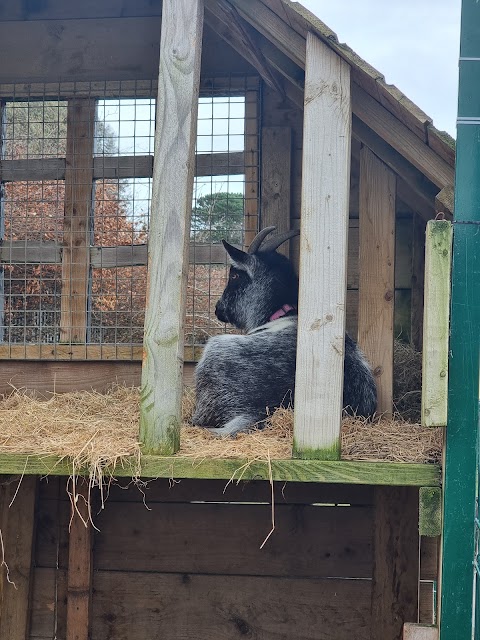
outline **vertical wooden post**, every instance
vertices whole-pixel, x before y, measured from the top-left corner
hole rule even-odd
[[[278,232],[288,231],[290,226],[291,194],[290,190],[291,172],[291,127],[262,127],[262,174],[261,197],[261,227],[274,226]],[[277,250],[289,257],[289,247],[287,242]]]
[[[92,99],[79,99],[75,98],[68,101],[67,120],[67,138],[65,188],[65,207],[63,241],[60,335],[61,342],[74,343],[86,343],[89,270],[93,171],[94,133],[96,102]]]
[[[2,264],[0,267],[0,342],[4,342],[5,330],[5,317],[4,313],[5,307],[5,285],[4,268]],[[4,200],[4,186],[1,182],[2,178],[0,168],[0,243],[3,243],[5,235],[5,223]],[[0,158],[4,157],[3,156],[5,140],[5,101],[0,99]]]
[[[425,244],[426,222],[420,215],[414,214],[413,218],[412,241],[412,281],[411,304],[411,340],[412,344],[417,351],[422,351],[423,345],[423,326],[424,304],[424,284],[425,262]]]
[[[67,613],[66,640],[89,640],[92,578],[93,565],[92,552],[93,535],[91,522],[89,520],[89,484],[88,479],[81,478],[72,482],[77,482],[77,486],[73,491],[73,496],[76,501],[75,510],[72,517],[70,528],[67,591]]]
[[[35,509],[37,490],[37,477],[24,476],[19,487],[19,478],[12,478],[9,483],[0,484],[0,530],[2,534],[6,566],[0,566],[0,638],[11,640],[24,640],[29,636],[31,579],[35,524]],[[4,476],[0,483],[4,483],[6,479]],[[0,548],[0,562],[2,558],[2,552]]]
[[[244,215],[245,237],[244,242],[246,249],[257,233],[259,212],[258,202],[259,190],[259,140],[258,117],[258,91],[250,88],[246,91],[245,98],[245,150],[244,154],[245,170],[245,204]],[[249,87],[252,80],[248,78]]]
[[[451,222],[443,220],[427,222],[425,258],[425,283],[423,349],[422,356],[422,425],[427,426],[446,426],[447,420],[448,372],[451,264],[453,229]]]
[[[343,383],[347,247],[349,200],[351,127],[350,66],[313,34],[308,32],[306,46],[306,63],[300,251],[300,284],[295,401],[294,456],[306,458],[338,459],[340,455],[340,438]]]
[[[360,153],[359,215],[359,297],[358,342],[373,369],[377,384],[378,396],[378,413],[392,414],[393,375],[394,313],[395,287],[395,214],[396,176],[368,147],[362,146]]]
[[[193,182],[203,20],[203,0],[165,0],[163,4],[155,143],[155,155],[152,185],[152,199],[149,241],[148,277],[142,376],[140,435],[144,453],[169,455],[178,450],[181,418],[183,353],[183,335]]]
[[[418,609],[419,558],[418,505],[418,494],[416,488],[404,487],[379,487],[375,489],[374,514],[374,561],[372,591],[372,640],[401,640],[404,621],[417,621]]]

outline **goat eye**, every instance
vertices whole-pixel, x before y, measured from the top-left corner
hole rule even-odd
[[[239,274],[237,273],[233,273],[233,271],[230,275],[230,279],[237,279],[239,278]]]

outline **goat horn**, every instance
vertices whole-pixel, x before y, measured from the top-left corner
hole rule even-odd
[[[282,244],[288,240],[300,234],[300,230],[296,229],[297,230],[292,230],[279,234],[273,238],[268,241],[262,248],[262,252],[271,251],[275,250]]]
[[[248,254],[254,254],[260,247],[263,241],[271,232],[275,230],[275,226],[271,226],[265,228],[258,233],[252,241],[248,250]]]

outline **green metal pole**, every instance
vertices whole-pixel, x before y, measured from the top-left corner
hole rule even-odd
[[[440,640],[471,640],[473,632],[473,611],[476,497],[477,475],[480,321],[480,3],[476,0],[463,0],[460,55],[460,74],[457,135],[451,315],[447,441],[445,467],[443,549],[440,634]]]

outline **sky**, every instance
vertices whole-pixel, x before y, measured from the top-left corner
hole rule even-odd
[[[315,14],[336,33],[340,41],[349,45],[353,50],[384,75],[388,83],[394,84],[419,107],[431,117],[436,127],[455,136],[458,82],[458,64],[460,33],[460,0],[402,0],[395,2],[387,0],[299,0],[302,4]]]

